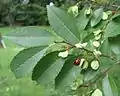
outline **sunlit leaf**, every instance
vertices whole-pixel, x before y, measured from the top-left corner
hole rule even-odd
[[[117,19],[112,20],[108,25],[105,30],[105,38],[109,37],[113,37],[119,35],[120,33],[120,18],[115,18]]]
[[[61,9],[53,6],[47,6],[48,17],[50,25],[52,26],[56,33],[60,36],[65,40],[70,43],[74,44],[78,42],[79,42],[79,32],[77,32],[76,24],[74,19],[71,17],[70,17],[68,13]]]
[[[33,26],[31,27],[25,27],[19,28],[15,30],[14,31],[9,33],[5,36],[4,37],[4,38],[9,40],[17,44],[22,46],[29,47],[42,46],[52,44],[54,42],[55,36],[51,33],[44,29],[36,26],[37,27]]]
[[[32,72],[32,70],[37,63],[44,55],[47,49],[46,46],[39,46],[41,47],[36,47],[25,49],[23,50],[14,57],[11,63],[11,66],[10,66],[13,73],[14,73],[17,78],[27,75],[28,73]]]

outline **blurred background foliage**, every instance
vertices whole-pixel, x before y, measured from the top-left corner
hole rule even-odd
[[[66,9],[67,8],[71,6],[72,5],[77,4],[75,3],[79,2],[79,8],[81,8],[86,5],[92,2],[94,2],[96,6],[97,3],[97,6],[106,5],[104,6],[111,5],[120,4],[120,0],[0,0],[0,26],[4,26],[8,25],[6,26],[21,25],[25,26],[32,25],[48,25],[47,15],[46,10],[46,5],[50,3],[51,2],[53,2],[55,5]]]

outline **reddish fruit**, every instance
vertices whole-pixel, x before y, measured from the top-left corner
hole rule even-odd
[[[113,15],[117,12],[113,10],[112,13]]]
[[[74,61],[74,65],[79,65],[80,63],[80,59],[78,58]]]

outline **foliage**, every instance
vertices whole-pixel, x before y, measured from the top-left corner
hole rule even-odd
[[[8,48],[4,49],[0,48],[0,95],[3,96],[31,96],[35,95],[36,96],[60,96],[53,90],[52,85],[52,84],[48,86],[39,86],[39,84],[37,84],[33,81],[29,79],[31,75],[31,73],[27,76],[25,76],[25,77],[18,80],[19,79],[16,79],[14,75],[10,69],[10,63],[14,56],[18,54],[16,53],[18,53],[24,48],[22,48],[19,46],[17,46],[13,43],[7,40],[4,40],[5,43],[7,47]],[[16,29],[15,28],[7,27],[2,27],[1,29],[0,27],[0,31],[2,35],[8,34],[9,33]],[[46,28],[45,26],[44,28]],[[43,26],[42,27],[43,29]]]
[[[54,82],[55,84],[55,88],[60,91],[63,91],[64,96],[68,96],[66,92],[70,95],[76,94],[82,96],[90,96],[88,95],[95,96],[106,96],[109,94],[112,96],[119,96],[120,92],[118,90],[115,80],[111,74],[111,70],[116,66],[120,64],[120,60],[119,56],[120,50],[119,46],[120,26],[120,15],[118,7],[114,13],[109,10],[105,10],[104,7],[95,9],[92,5],[87,7],[85,6],[79,13],[75,14],[71,14],[62,9],[58,8],[53,5],[52,6],[48,5],[47,7],[47,11],[49,22],[51,26],[54,30],[54,32],[48,31],[44,29],[36,30],[36,27],[29,27],[21,28],[13,34],[9,34],[3,37],[9,40],[11,40],[20,45],[24,46],[24,42],[26,47],[31,47],[24,49],[19,53],[15,56],[11,63],[11,69],[13,73],[14,73],[16,77],[22,77],[32,71],[32,80],[36,81],[41,84],[45,85]],[[48,42],[51,37],[54,40],[49,43],[43,40],[46,36]],[[71,12],[76,11],[77,4],[76,7],[72,7]],[[83,20],[85,24],[84,26],[79,22]],[[31,37],[35,43],[32,45]],[[34,32],[32,33],[32,29],[34,29]],[[27,30],[23,32],[25,28]],[[22,38],[25,38],[22,42]],[[38,43],[35,42],[40,42]]]
[[[10,48],[4,49],[0,49],[0,95],[3,96],[34,96],[32,95],[39,96],[53,96],[53,94],[56,94],[55,91],[54,92],[51,88],[50,90],[51,86],[48,86],[44,88],[43,86],[40,86],[28,78],[31,76],[27,76],[18,80],[19,79],[16,79],[10,70],[9,63],[10,65],[10,62],[12,59],[21,49],[20,47],[15,46],[11,48],[9,45],[11,45],[10,43],[8,44],[7,42],[7,46]],[[57,94],[56,96],[58,96]]]
[[[47,13],[46,6],[46,5],[50,3],[49,0],[25,0],[27,1],[23,0],[0,0],[0,13],[1,11],[0,18],[1,26],[8,25],[27,25],[25,26],[32,25],[48,25]],[[69,6],[70,2],[69,0],[68,1],[66,0],[57,0],[59,1],[54,0],[52,1],[56,4],[54,5],[65,7],[66,5]]]
[[[13,25],[26,25],[24,26],[33,25],[48,25],[48,20],[47,15],[46,4],[47,6],[50,2],[50,0],[0,0],[0,12],[1,12],[0,16],[0,20],[1,26],[8,25],[12,26]],[[92,2],[88,0],[52,0],[52,1],[56,6],[61,7],[65,9],[67,9],[67,8],[77,3],[79,7],[79,9],[83,8],[83,5],[90,5],[88,4]],[[112,4],[114,4],[115,1],[113,0],[109,1],[111,0],[95,0],[94,5],[95,3],[95,7],[97,7],[102,5],[106,6],[107,9],[107,7],[110,9],[115,9],[113,8],[109,8]],[[77,2],[81,2],[79,3],[78,3]],[[115,5],[116,7],[116,2]]]
[[[1,12],[0,17],[0,23],[3,25],[4,24],[8,25],[9,23],[9,25],[13,23],[14,19],[14,11],[13,6],[14,2],[12,5],[12,0],[0,0],[0,14]]]

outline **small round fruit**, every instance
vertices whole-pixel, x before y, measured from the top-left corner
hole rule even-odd
[[[99,67],[100,66],[98,61],[96,60],[95,60],[91,62],[91,67],[93,70],[97,70]]]
[[[112,12],[113,16],[116,12],[117,11],[113,10]]]
[[[74,61],[74,65],[79,65],[80,63],[80,59],[78,58]]]

